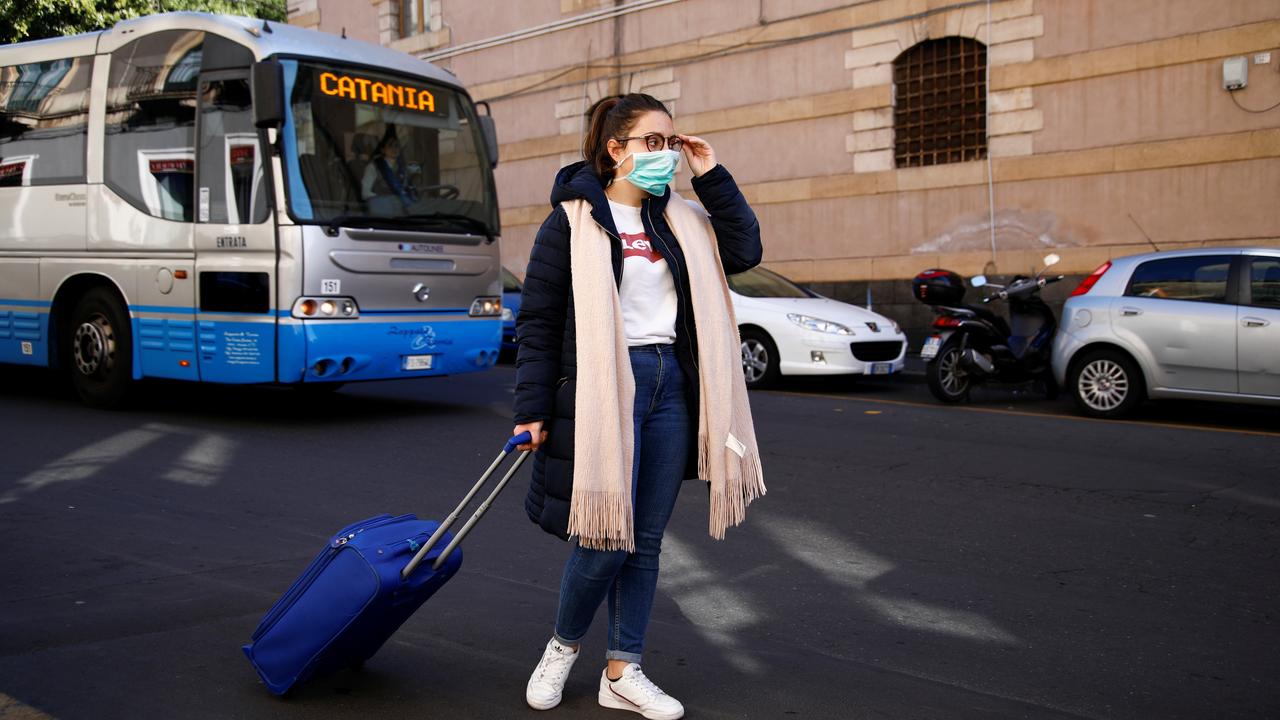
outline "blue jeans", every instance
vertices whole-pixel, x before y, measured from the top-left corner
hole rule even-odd
[[[576,541],[563,574],[555,634],[561,644],[576,645],[585,636],[595,613],[607,594],[610,623],[606,659],[640,662],[657,583],[662,538],[682,484],[689,446],[690,423],[684,394],[686,383],[673,345],[650,345],[630,348],[630,358],[636,385],[634,416],[634,454],[632,480],[632,494],[635,552],[601,551],[581,547]]]

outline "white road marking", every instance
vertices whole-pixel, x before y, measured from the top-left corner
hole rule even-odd
[[[724,659],[737,670],[744,673],[759,674],[764,672],[763,666],[739,641],[739,631],[767,620],[753,605],[747,595],[725,582],[695,556],[692,549],[679,540],[668,530],[663,539],[661,579],[661,588],[674,599],[681,611],[705,640],[725,650]]]
[[[848,589],[852,599],[895,623],[916,629],[993,643],[1018,644],[1018,639],[981,614],[884,594],[871,587],[872,582],[894,569],[894,563],[863,548],[816,521],[772,517],[756,526],[772,537],[776,545],[798,562],[831,581]]]

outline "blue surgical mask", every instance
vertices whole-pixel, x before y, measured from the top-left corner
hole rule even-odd
[[[680,158],[680,153],[672,150],[658,150],[658,151],[634,153],[630,156],[633,160],[633,170],[622,178],[651,195],[660,196],[672,181]],[[621,165],[626,160],[625,156],[615,168]]]

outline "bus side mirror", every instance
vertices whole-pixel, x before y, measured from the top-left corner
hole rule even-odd
[[[498,155],[499,151],[495,125],[493,119],[488,116],[479,116],[479,120],[491,166],[496,167],[498,163]]]
[[[268,60],[255,63],[252,68],[251,83],[255,126],[259,128],[278,128],[284,123],[284,96],[282,67],[278,61]]]
[[[485,101],[481,101],[476,104],[477,108],[484,106],[485,114],[477,116],[491,166],[496,168],[499,156],[499,149],[495,123],[489,112],[489,104]]]

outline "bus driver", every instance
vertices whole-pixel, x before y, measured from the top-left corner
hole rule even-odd
[[[386,133],[374,152],[372,161],[366,166],[362,180],[362,198],[371,202],[383,202],[398,199],[405,209],[411,206],[415,199],[415,190],[409,180],[409,174],[403,157],[400,152],[400,143],[393,127],[388,127]]]

